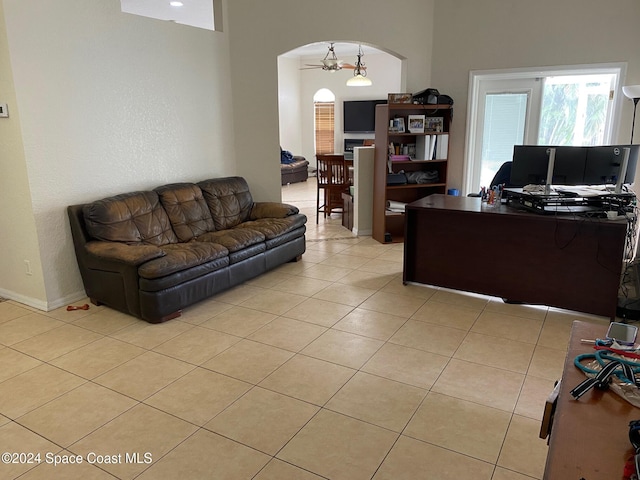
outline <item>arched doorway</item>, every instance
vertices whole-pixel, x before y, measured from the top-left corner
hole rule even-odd
[[[388,93],[401,91],[402,79],[402,61],[399,57],[374,47],[354,42],[335,42],[328,41],[305,45],[278,56],[278,88],[280,144],[286,149],[309,160],[311,169],[315,169],[315,109],[314,94],[324,88],[334,93],[334,152],[343,152],[345,139],[367,138],[366,134],[345,134],[343,127],[343,102],[350,100],[373,100],[386,99]],[[346,85],[347,80],[353,76],[354,70],[347,68],[331,71],[320,68],[309,68],[308,65],[321,65],[332,43],[338,61],[355,65],[360,44],[364,55],[362,59],[367,69],[367,78],[372,79],[372,85],[367,87],[350,87]]]

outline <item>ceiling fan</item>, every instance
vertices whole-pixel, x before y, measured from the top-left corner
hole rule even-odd
[[[308,69],[315,69],[319,68],[323,70],[331,72],[335,72],[340,70],[344,68],[347,69],[355,69],[356,66],[342,61],[338,59],[335,53],[333,41],[328,48],[328,51],[324,58],[322,59],[321,64],[305,64],[305,67],[302,67],[301,70]]]

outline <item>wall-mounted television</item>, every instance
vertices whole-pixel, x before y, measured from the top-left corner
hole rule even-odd
[[[355,100],[343,102],[343,127],[344,133],[373,133],[375,130],[375,105],[387,103],[387,99],[384,100]]]

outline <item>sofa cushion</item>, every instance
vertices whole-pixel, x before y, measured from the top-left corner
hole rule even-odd
[[[303,214],[296,214],[283,218],[266,218],[244,222],[237,226],[236,229],[244,229],[246,228],[258,231],[264,234],[267,240],[269,240],[304,226],[307,220],[306,216]]]
[[[224,246],[230,252],[236,252],[245,248],[261,243],[265,242],[265,235],[258,231],[247,228],[242,229],[231,229],[209,232],[199,236],[196,240],[200,242],[213,242]]]
[[[166,255],[158,246],[146,244],[136,244],[116,242],[90,241],[85,244],[85,248],[88,253],[103,260],[119,262],[128,265],[137,266],[147,261]]]
[[[208,206],[215,225],[215,230],[223,230],[234,227],[239,224],[248,219],[253,204],[253,200],[247,183],[245,179],[241,177],[227,177],[202,181],[197,184],[201,189],[205,200]]]
[[[138,191],[110,197],[87,204],[83,208],[83,214],[87,230],[91,237],[98,240],[132,243],[143,243],[155,245],[167,245],[178,241],[167,215],[159,201],[157,193],[152,191]]]
[[[228,256],[228,250],[221,245],[207,242],[191,242],[187,243],[179,243],[162,246],[161,249],[166,255],[149,261],[138,267],[138,273],[142,278],[151,279],[158,278],[205,264]]]
[[[200,235],[215,229],[214,223],[210,212],[201,190],[198,186],[192,183],[179,183],[166,185],[156,188],[161,203],[164,207],[171,222],[174,231],[180,242],[187,242]]]
[[[293,205],[275,202],[255,202],[252,207],[249,219],[251,220],[255,220],[263,218],[282,218],[299,213],[299,209]]]
[[[232,265],[243,261],[249,258],[264,253],[267,249],[267,245],[263,242],[251,246],[235,252],[230,252],[229,257],[229,264]]]
[[[267,250],[269,250],[281,245],[288,243],[299,237],[303,237],[306,231],[306,225],[301,227],[293,230],[291,230],[286,233],[270,239],[265,242]]]
[[[228,273],[225,271],[230,263],[230,257],[225,256],[188,269],[179,271],[159,278],[139,278],[139,287],[141,292],[159,292],[163,290],[174,288],[182,289],[182,287],[185,283],[193,281],[198,278],[216,272],[224,278],[228,278]],[[214,281],[210,276],[208,282],[220,282],[221,276],[216,276]],[[189,292],[187,288],[183,293],[188,296]]]

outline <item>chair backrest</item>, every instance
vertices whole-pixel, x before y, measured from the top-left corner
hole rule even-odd
[[[319,186],[334,185],[344,185],[348,184],[348,173],[345,164],[344,155],[325,155],[316,155],[318,165],[317,172],[317,181]]]
[[[498,185],[504,185],[509,188],[510,184],[510,181],[512,162],[508,161],[503,163],[492,179],[490,186],[491,187]]]

